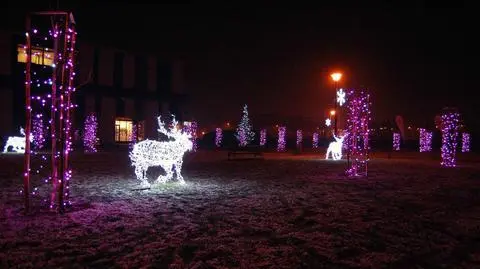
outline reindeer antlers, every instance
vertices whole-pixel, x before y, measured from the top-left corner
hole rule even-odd
[[[177,127],[178,121],[176,120],[174,115],[172,115],[172,127],[168,129],[165,128],[165,123],[161,120],[161,116],[158,116],[157,120],[158,122],[159,127],[158,132],[162,133],[169,137],[174,137],[178,135],[178,132]]]

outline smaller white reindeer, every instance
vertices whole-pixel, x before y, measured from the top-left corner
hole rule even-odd
[[[24,128],[20,127],[20,134],[24,137],[16,136],[9,137],[4,147],[4,153],[8,152],[8,148],[11,147],[13,152],[22,153],[26,152],[25,151],[25,144],[26,144]],[[33,142],[33,137],[34,136],[30,135],[30,142]]]
[[[143,186],[150,187],[151,184],[147,181],[146,173],[149,167],[158,166],[165,170],[166,174],[165,176],[161,175],[155,180],[154,184],[164,183],[173,178],[173,174],[175,173],[180,184],[184,184],[185,182],[181,173],[184,153],[188,151],[192,150],[193,145],[190,134],[177,129],[177,122],[174,117],[172,121],[172,126],[168,129],[165,128],[165,123],[158,116],[158,121],[159,127],[158,132],[163,134],[174,141],[165,141],[145,140],[135,144],[130,154],[130,157],[132,164],[135,168],[136,177],[141,181]]]
[[[346,135],[339,137],[335,137],[337,136],[333,135],[336,141],[330,143],[326,154],[326,159],[328,159],[330,154],[331,154],[333,160],[340,160],[342,157],[342,152],[343,142],[346,136]]]

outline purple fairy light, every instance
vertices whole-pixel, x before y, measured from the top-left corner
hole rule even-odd
[[[351,161],[346,172],[348,176],[356,176],[367,175],[368,170],[369,152],[369,130],[368,126],[370,119],[370,107],[369,94],[364,91],[351,91],[348,93],[349,99],[347,110],[347,142],[346,140],[348,154]]]
[[[318,143],[319,137],[317,132],[316,132],[314,133],[313,134],[312,142],[312,146],[314,149],[318,148]]]
[[[215,139],[215,143],[216,147],[220,147],[222,142],[223,134],[222,134],[223,132],[221,128],[216,128]]]
[[[278,128],[278,142],[277,151],[280,152],[285,151],[286,147],[286,127],[284,126],[282,126]]]
[[[423,128],[420,128],[419,133],[419,151],[422,152],[430,152],[432,149],[432,132],[430,132]]]
[[[470,152],[470,134],[468,133],[462,133],[462,152]]]
[[[393,133],[393,150],[398,151],[400,150],[400,133]]]
[[[445,167],[456,167],[456,159],[455,154],[456,156],[457,141],[459,125],[459,121],[460,115],[456,112],[446,112],[441,116],[442,122],[441,130],[442,134],[441,159],[441,165]]]
[[[84,150],[87,153],[93,153],[97,152],[97,129],[98,125],[97,121],[96,116],[92,114],[86,117],[84,127],[84,134],[83,138]]]
[[[260,132],[260,146],[265,146],[266,144],[266,137],[267,131],[266,129],[262,129]]]

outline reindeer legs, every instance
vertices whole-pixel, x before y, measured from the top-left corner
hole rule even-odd
[[[146,169],[144,167],[140,166],[135,166],[135,173],[137,178],[141,180],[141,185],[146,187],[150,187],[150,183],[147,180],[145,173],[146,173]]]
[[[177,175],[178,181],[181,184],[185,184],[185,182],[182,175],[181,176],[181,172],[183,161],[184,160],[182,160],[178,161],[175,165],[175,171]]]
[[[173,177],[173,164],[170,163],[163,166],[162,164],[162,168],[165,170],[166,174],[165,176],[161,175],[155,180],[155,184],[165,183]]]

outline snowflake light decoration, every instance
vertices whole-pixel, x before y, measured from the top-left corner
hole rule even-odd
[[[278,129],[278,141],[277,150],[278,152],[282,152],[285,151],[286,147],[286,127],[282,126],[281,125]]]
[[[158,121],[159,127],[158,131],[174,141],[165,141],[145,140],[135,144],[133,149],[130,153],[130,157],[132,164],[135,168],[135,172],[137,179],[141,181],[142,186],[149,187],[151,186],[146,177],[146,172],[149,167],[159,166],[166,172],[165,176],[161,175],[153,182],[156,184],[165,183],[173,178],[174,171],[180,184],[185,184],[181,171],[184,153],[193,149],[193,143],[190,139],[192,134],[182,131],[177,128],[177,122],[174,117],[172,121],[172,126],[168,129],[165,128],[165,123],[158,116]]]
[[[331,126],[331,119],[329,118],[328,117],[325,121],[325,125],[328,127]]]
[[[266,139],[267,131],[266,129],[262,129],[260,132],[260,146],[265,146],[266,144]]]
[[[430,132],[423,128],[420,128],[419,131],[419,151],[422,152],[428,152],[432,150],[432,132]]]
[[[459,125],[459,119],[460,115],[456,112],[446,112],[441,116],[442,120],[442,124],[441,129],[442,135],[441,158],[441,165],[445,167],[456,167],[456,157],[455,159],[457,145],[457,141]]]
[[[215,143],[216,147],[220,147],[222,142],[223,135],[222,133],[222,129],[220,128],[216,128]]]
[[[6,143],[4,147],[4,151],[2,152],[6,153],[7,152],[9,147],[12,147],[12,152],[21,153],[21,154],[25,153],[25,146],[26,142],[25,137],[25,133],[24,129],[20,126],[20,134],[23,135],[22,137],[18,136],[13,136],[8,138]],[[30,142],[33,142],[33,135],[30,135]]]
[[[331,142],[327,150],[326,157],[325,159],[329,160],[329,155],[331,155],[332,159],[335,160],[341,160],[342,158],[342,152],[343,144],[345,137],[346,136],[336,137],[334,134],[334,138],[336,141]]]
[[[314,134],[313,132],[312,142],[312,146],[314,149],[318,148],[318,146],[319,136],[317,132],[315,132]]]
[[[393,150],[395,151],[399,151],[400,149],[400,133],[393,133]]]
[[[470,152],[470,134],[468,133],[462,133],[462,152]]]
[[[344,106],[343,105],[346,101],[346,94],[343,90],[342,88],[337,91],[337,102],[340,106]]]

